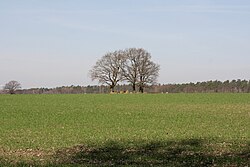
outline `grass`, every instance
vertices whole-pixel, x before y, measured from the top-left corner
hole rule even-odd
[[[250,94],[126,94],[122,95],[0,95],[0,166],[12,165],[21,166],[37,165],[60,166],[65,165],[69,166],[104,165],[128,165],[181,166],[212,166],[216,165],[227,166],[241,166],[250,165]]]

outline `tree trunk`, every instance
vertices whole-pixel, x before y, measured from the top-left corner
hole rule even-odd
[[[115,85],[114,87],[114,85],[110,85],[110,92],[114,92]]]
[[[140,93],[144,93],[144,90],[143,86],[139,86],[139,91]]]
[[[136,84],[134,83],[132,84],[133,92],[137,91],[136,90]]]
[[[15,91],[11,89],[10,91],[9,89],[9,94],[15,94]]]

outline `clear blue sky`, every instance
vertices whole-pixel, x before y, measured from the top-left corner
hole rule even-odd
[[[24,88],[37,87],[53,87],[65,85],[83,85],[94,84],[98,82],[92,82],[88,76],[89,69],[95,64],[96,60],[107,52],[132,47],[141,47],[149,51],[152,55],[153,60],[161,66],[159,83],[180,83],[213,80],[250,79],[250,0],[104,0],[0,0],[0,86],[11,80],[18,80]]]

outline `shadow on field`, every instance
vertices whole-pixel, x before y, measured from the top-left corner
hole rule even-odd
[[[235,145],[230,144],[225,146],[221,145],[222,143],[212,144],[208,141],[196,139],[191,139],[189,140],[158,142],[154,142],[146,143],[146,141],[139,143],[131,143],[131,145],[122,143],[121,142],[111,141],[104,144],[100,147],[93,147],[77,146],[70,148],[66,148],[58,150],[42,161],[32,160],[34,156],[27,160],[16,161],[13,165],[13,161],[6,161],[0,157],[0,166],[178,166],[182,167],[187,166],[250,166],[250,143],[235,144]]]
[[[250,145],[246,146],[243,151],[237,153],[227,152],[221,152],[209,150],[209,146],[205,145],[204,141],[196,139],[192,139],[190,140],[184,140],[177,142],[172,141],[164,142],[152,142],[147,144],[143,144],[127,148],[117,142],[112,141],[105,144],[104,146],[95,148],[87,148],[83,146],[79,146],[69,149],[65,150],[61,150],[56,153],[55,157],[60,164],[67,165],[80,165],[103,166],[171,166],[213,166],[217,165],[222,166],[243,166],[250,165]]]

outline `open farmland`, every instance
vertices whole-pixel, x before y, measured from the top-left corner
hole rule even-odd
[[[23,166],[27,165],[83,165],[116,165],[137,165],[182,166],[212,166],[216,165],[223,166],[243,166],[250,165],[250,94],[129,94],[107,95],[85,95],[0,95],[0,166],[15,165]]]

